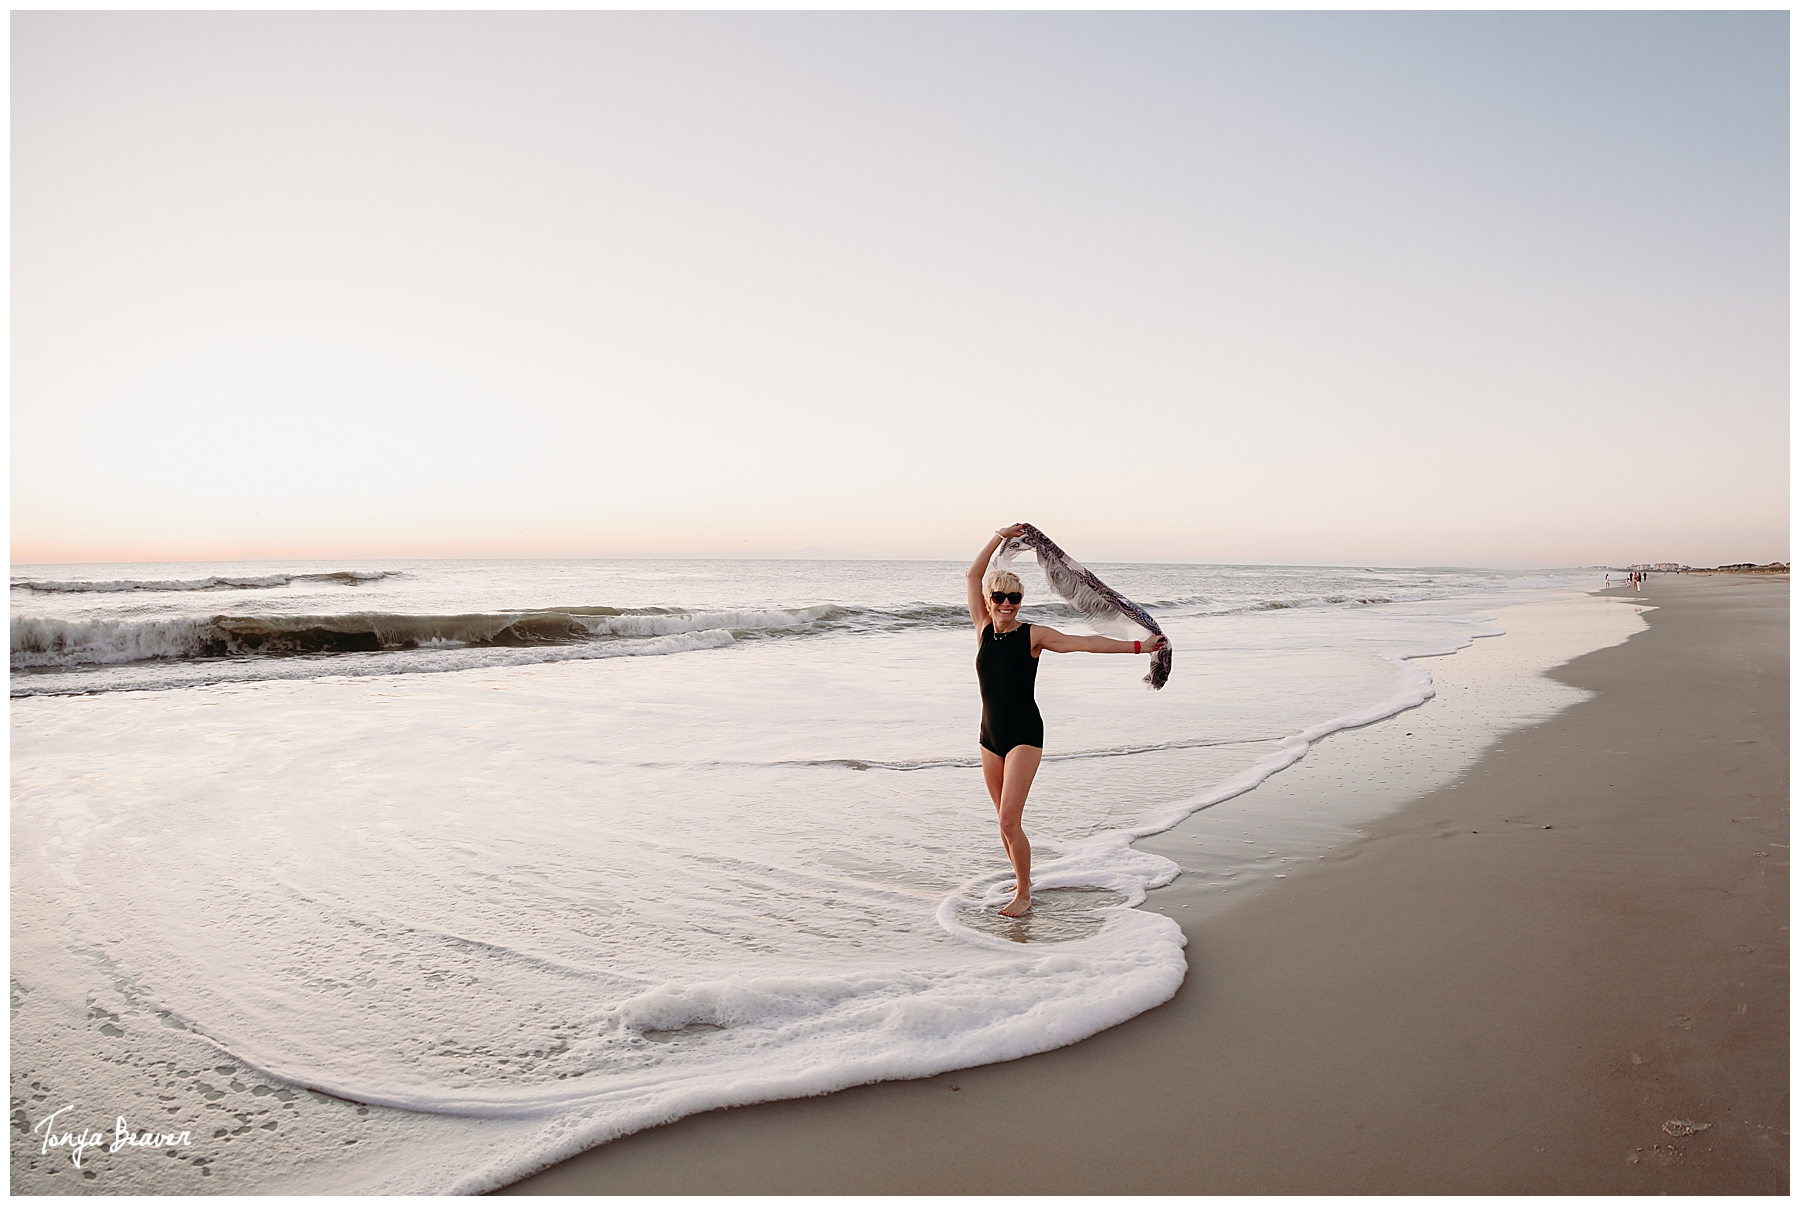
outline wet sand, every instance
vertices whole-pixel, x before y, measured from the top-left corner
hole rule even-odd
[[[1361,837],[1224,912],[1195,909],[1187,924],[1189,977],[1171,1002],[1079,1044],[1009,1063],[694,1116],[605,1144],[502,1191],[512,1193],[1786,1193],[1788,1189],[1788,580],[1784,577],[1654,575],[1642,595],[1648,631],[1569,663],[1552,677],[1597,694],[1543,723],[1512,733],[1457,780],[1360,829]],[[1159,903],[1178,910],[1185,890],[1179,879]]]

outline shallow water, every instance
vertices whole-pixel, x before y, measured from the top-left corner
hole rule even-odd
[[[1480,572],[1094,566],[1103,578],[1150,607],[1176,643],[1174,677],[1162,693],[1143,689],[1144,659],[1053,655],[1038,677],[1047,752],[1027,813],[1039,904],[1022,922],[997,917],[1011,884],[975,759],[974,637],[960,604],[961,567],[919,563],[610,562],[14,569],[13,838],[15,1191],[480,1191],[609,1136],[711,1107],[985,1063],[1075,1041],[1167,999],[1186,972],[1178,926],[1138,904],[1177,867],[1130,841],[1255,785],[1330,732],[1422,702],[1432,691],[1418,654],[1446,654],[1487,633],[1496,602],[1568,595],[1586,578]],[[88,1151],[81,1169],[29,1140],[45,1113],[74,1102],[56,1125],[180,1124],[194,1142],[170,1153]],[[221,644],[220,632],[345,635],[346,651]],[[1028,602],[1026,618],[1081,629],[1062,609]]]

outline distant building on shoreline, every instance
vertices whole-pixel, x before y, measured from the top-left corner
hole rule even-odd
[[[1789,563],[1770,563],[1762,565],[1751,563],[1740,563],[1700,569],[1671,562],[1657,563],[1638,563],[1624,567],[1626,572],[1705,573],[1730,572],[1743,573],[1788,573],[1790,569]]]

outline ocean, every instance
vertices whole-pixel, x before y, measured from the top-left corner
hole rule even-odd
[[[1497,607],[1577,596],[1598,586],[1598,572],[1093,564],[1099,576],[1153,612],[1175,645],[1169,686],[1146,690],[1147,657],[1046,654],[1037,680],[1047,746],[1024,820],[1034,848],[1035,910],[1017,923],[997,916],[1011,879],[978,765],[975,639],[963,599],[963,563],[609,560],[15,566],[12,575],[12,1052],[14,1192],[481,1192],[608,1138],[706,1109],[946,1071],[1073,1043],[1169,999],[1187,972],[1180,926],[1143,902],[1179,868],[1132,842],[1253,789],[1333,732],[1381,720],[1432,698],[1429,662],[1491,635]],[[1218,864],[1221,884],[1312,852],[1278,834]],[[1086,631],[1024,558],[1025,620]]]

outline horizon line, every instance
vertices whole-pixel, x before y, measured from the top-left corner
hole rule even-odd
[[[749,560],[796,561],[905,562],[962,564],[961,556],[855,556],[834,550],[811,547],[791,550],[717,551],[677,555],[655,554],[615,554],[576,556],[391,556],[174,558],[133,560],[48,561],[8,561],[13,569],[119,565],[189,565],[360,562],[405,562],[702,561],[736,561]],[[1091,557],[1086,563],[1098,565],[1183,565],[1234,568],[1282,568],[1428,570],[1472,570],[1629,572],[1632,564],[1658,564],[1642,562],[1611,564],[1562,565],[1544,564],[1511,566],[1442,562],[1402,564],[1371,561],[1212,561],[1158,558],[1148,559]],[[1726,565],[1766,565],[1789,564],[1783,561],[1755,562],[1741,561],[1683,567],[1692,570],[1714,569]]]

